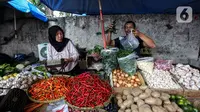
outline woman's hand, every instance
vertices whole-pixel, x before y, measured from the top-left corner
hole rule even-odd
[[[68,63],[71,62],[73,62],[73,58],[65,58],[64,61]]]

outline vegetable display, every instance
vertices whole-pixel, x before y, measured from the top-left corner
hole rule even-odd
[[[101,80],[97,75],[93,75],[88,72],[86,72],[79,75],[69,79],[69,81],[68,86],[70,87],[69,92],[66,92],[66,101],[71,104],[78,107],[93,107],[102,105],[107,101],[108,101],[112,94],[112,89],[108,83],[104,81]]]
[[[177,81],[185,87],[185,88],[195,90],[199,90],[200,88],[200,74],[199,70],[193,68],[188,65],[178,64],[176,66],[172,66],[174,67],[169,71],[179,80]]]
[[[16,71],[16,68],[11,66],[10,64],[4,64],[0,65],[0,76],[3,76],[8,73],[12,73]]]
[[[32,85],[31,86],[28,90],[28,93],[32,99],[39,101],[43,101],[54,100],[59,99],[65,96],[65,93],[69,91],[67,87],[66,88],[67,79],[66,77],[56,76],[57,77],[53,76],[55,77],[49,77],[51,78],[41,80],[37,82]]]
[[[155,69],[154,70],[152,74],[150,74],[148,73],[143,71],[141,72],[144,78],[145,80],[146,78],[146,82],[150,88],[163,89],[181,89],[181,87],[178,83],[177,84],[174,80],[170,73],[171,72]]]
[[[27,72],[22,72],[18,74],[15,74],[17,73],[10,75],[2,77],[6,80],[1,80],[0,83],[0,88],[6,88],[4,89],[0,89],[0,96],[5,95],[6,95],[10,88],[11,89],[16,88],[23,89],[27,89],[33,82],[34,81],[39,80],[37,79],[43,78],[36,75],[30,74],[32,73],[25,71]]]
[[[142,86],[139,88],[134,88],[131,90],[124,90],[122,94],[119,93],[116,95],[118,106],[121,108],[117,111],[120,112],[183,112],[183,111],[176,103],[169,101],[170,95],[165,93],[160,93],[156,91],[150,89],[146,86]]]
[[[101,51],[101,55],[103,60],[102,61],[103,65],[104,63],[104,68],[105,72],[110,73],[112,72],[112,70],[117,68],[118,67],[117,54],[117,53],[119,49],[117,48],[109,48],[111,49],[106,49]]]
[[[126,73],[125,74],[122,70],[116,69],[114,71],[113,69],[112,75],[112,79],[114,87],[137,87],[141,85],[141,82],[139,78],[138,79],[138,75],[130,76]],[[137,72],[136,74],[138,74]]]
[[[171,95],[170,99],[171,101],[176,103],[176,105],[177,103],[179,107],[180,106],[183,110],[185,112],[197,112],[199,111],[195,108],[193,106],[190,101],[187,100],[184,96],[178,95]]]

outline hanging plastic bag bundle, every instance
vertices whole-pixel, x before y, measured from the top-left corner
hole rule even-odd
[[[134,30],[131,30],[131,31],[127,36],[120,40],[120,42],[124,48],[124,49],[128,50],[132,50],[132,51],[138,47],[139,46],[139,42],[137,38],[134,36],[132,31]]]
[[[113,69],[116,69],[118,65],[117,58],[117,52],[120,50],[117,48],[111,48],[109,49],[105,49],[101,51],[102,61],[104,66],[104,70],[108,73],[111,73]]]

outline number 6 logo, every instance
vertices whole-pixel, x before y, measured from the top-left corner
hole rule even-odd
[[[177,22],[182,23],[190,23],[192,20],[192,8],[188,6],[179,6],[178,8],[177,6],[176,12],[176,16]]]

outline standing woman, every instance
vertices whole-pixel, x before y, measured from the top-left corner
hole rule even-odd
[[[49,39],[50,44],[48,44],[47,49],[47,60],[58,60],[63,59],[65,64],[64,69],[62,65],[62,67],[56,67],[56,68],[59,72],[62,68],[64,71],[64,72],[68,72],[76,68],[78,62],[79,54],[77,50],[71,40],[67,38],[65,38],[64,33],[64,32],[59,26],[55,25],[56,26],[52,26],[48,29]]]

